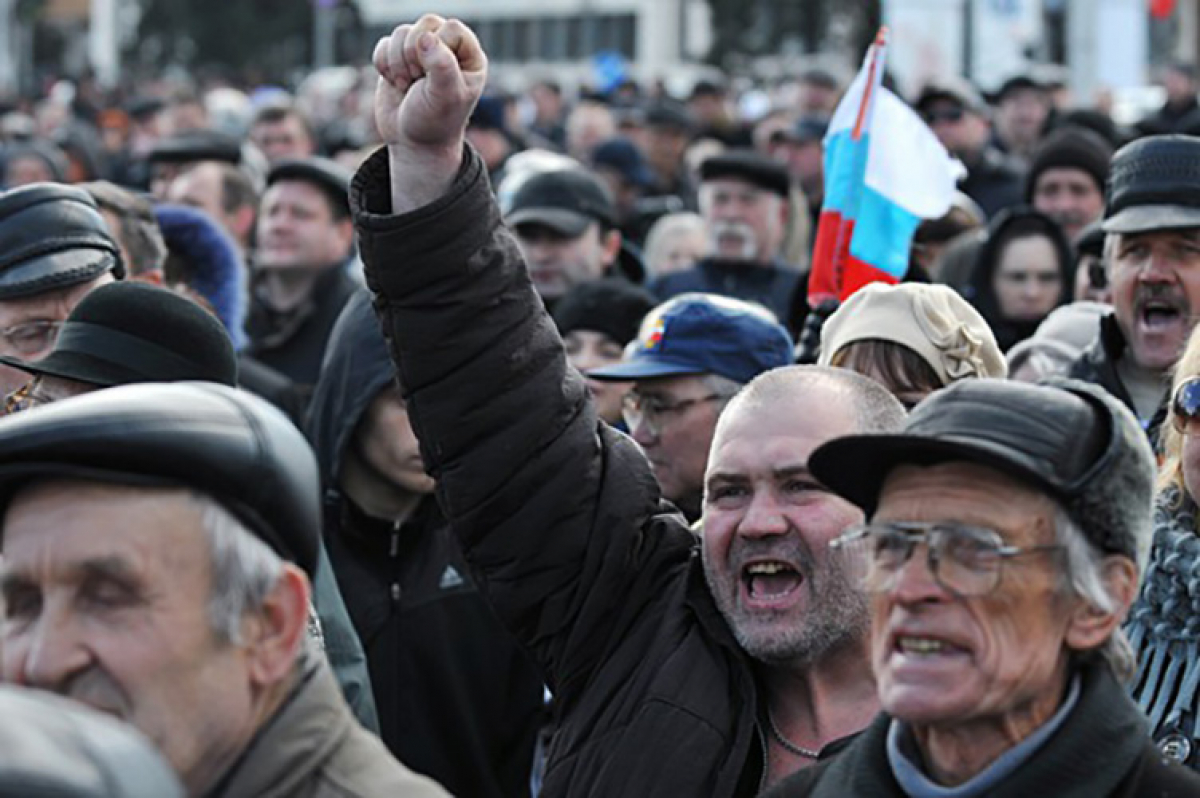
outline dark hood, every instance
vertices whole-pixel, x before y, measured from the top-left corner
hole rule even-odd
[[[344,451],[356,426],[372,400],[395,379],[395,374],[386,343],[371,305],[371,294],[359,289],[347,301],[332,330],[325,352],[320,373],[309,407],[306,430],[310,442],[317,456],[322,482],[326,488],[336,487],[336,477],[341,465]]]
[[[1015,344],[1031,336],[1043,319],[1020,321],[1002,318],[993,284],[993,278],[1002,249],[1013,239],[1035,234],[1047,237],[1051,242],[1057,255],[1062,282],[1062,288],[1055,308],[1071,301],[1074,282],[1074,260],[1069,243],[1057,223],[1045,215],[1028,206],[1015,206],[1000,213],[991,223],[988,235],[979,252],[969,285],[963,293],[982,315],[992,329],[1002,350],[1007,351]]]

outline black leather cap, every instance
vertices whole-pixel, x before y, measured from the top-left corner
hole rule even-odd
[[[191,300],[164,288],[138,282],[118,282],[101,286],[88,293],[69,314],[50,353],[40,361],[26,362],[14,357],[0,356],[1,363],[35,374],[46,374],[104,387],[141,382],[210,381],[237,386],[237,357],[225,328],[217,318]]]
[[[45,798],[174,798],[185,795],[176,776],[158,751],[141,735],[129,726],[80,704],[46,692],[0,685],[0,795]]]
[[[280,181],[289,180],[296,180],[310,183],[328,195],[347,216],[350,212],[348,195],[351,173],[336,162],[323,157],[310,157],[301,159],[283,159],[272,166],[267,175],[267,185],[271,186]]]
[[[702,182],[718,179],[733,178],[772,192],[784,198],[788,198],[790,187],[789,176],[783,165],[754,151],[746,149],[734,149],[707,158],[700,164],[699,173]]]
[[[1129,233],[1158,230],[1200,227],[1200,138],[1184,135],[1161,135],[1142,138],[1123,147],[1113,156],[1106,191],[1106,206],[1102,228],[1107,233]]]
[[[152,163],[188,163],[208,160],[225,162],[236,165],[241,162],[241,145],[237,139],[215,130],[201,129],[179,133],[166,138],[155,144],[148,154],[148,161]]]
[[[119,251],[96,204],[84,190],[72,186],[50,183],[37,183],[0,193],[0,300],[29,296],[90,281],[111,270],[119,279],[125,272]]]
[[[0,502],[6,505],[17,485],[33,477],[66,477],[123,484],[186,487],[210,495],[243,522],[284,559],[295,563],[312,576],[317,560],[321,519],[319,477],[314,455],[301,433],[280,411],[255,395],[217,384],[193,382],[126,385],[84,395],[0,418]]]
[[[836,493],[864,509],[868,516],[874,513],[884,481],[895,467],[907,464],[925,466],[948,462],[969,462],[991,467],[1048,494],[1069,510],[1105,469],[1110,468],[1133,436],[1145,447],[1144,435],[1134,420],[1097,386],[1073,380],[1060,380],[1052,384],[1031,384],[995,379],[962,380],[932,394],[914,409],[901,433],[888,435],[853,435],[831,440],[814,451],[808,463],[814,475]],[[1137,542],[1132,536],[1087,524],[1082,530],[1103,550],[1136,558]],[[1152,474],[1147,476],[1145,490],[1148,505]]]

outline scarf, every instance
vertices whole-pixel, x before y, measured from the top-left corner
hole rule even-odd
[[[1154,536],[1149,560],[1139,597],[1132,607],[1126,629],[1138,660],[1133,696],[1147,716],[1155,733],[1168,726],[1177,729],[1190,738],[1197,738],[1197,689],[1200,684],[1200,538],[1196,526],[1197,506],[1191,498],[1172,487],[1159,495],[1154,509]]]

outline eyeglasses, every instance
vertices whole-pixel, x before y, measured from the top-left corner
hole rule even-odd
[[[1171,406],[1172,421],[1176,430],[1185,436],[1192,436],[1200,434],[1200,376],[1188,379],[1176,389]]]
[[[670,403],[655,396],[645,396],[632,391],[624,396],[622,407],[623,417],[630,431],[644,425],[648,432],[653,435],[660,434],[666,417],[677,417],[694,405],[726,398],[719,394],[711,394]]]
[[[932,125],[938,122],[958,122],[962,120],[965,115],[965,111],[960,108],[946,108],[944,109],[927,111],[921,114],[926,124]]]
[[[28,357],[40,354],[53,346],[63,325],[63,320],[37,320],[16,325],[0,330],[0,335],[12,350],[22,357]]]
[[[925,543],[928,568],[939,585],[956,596],[980,596],[992,592],[1000,583],[1003,561],[1028,554],[1061,550],[1061,546],[1052,544],[1023,547],[1007,546],[995,530],[952,523],[874,523],[853,526],[829,545],[843,554],[849,575],[867,592],[886,592],[893,589],[898,575],[918,544]]]

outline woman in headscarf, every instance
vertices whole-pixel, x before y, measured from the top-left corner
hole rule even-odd
[[[1019,206],[1001,213],[993,220],[988,237],[981,248],[966,296],[989,324],[1001,349],[1006,352],[1015,344],[1031,336],[1041,322],[1053,309],[1070,301],[1073,287],[1073,257],[1069,244],[1057,223],[1049,217],[1029,207]]]

